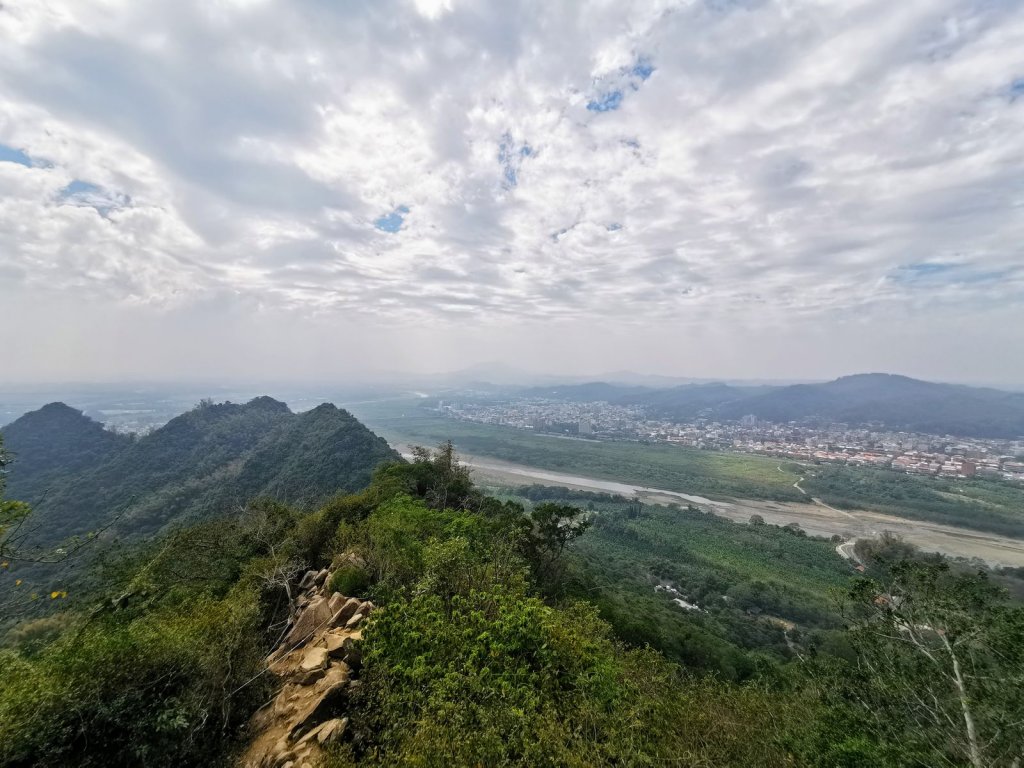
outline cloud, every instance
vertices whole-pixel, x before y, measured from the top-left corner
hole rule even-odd
[[[837,328],[853,316],[915,324],[923,309],[965,317],[984,308],[1012,311],[1024,302],[1024,106],[1020,50],[1024,50],[1024,6],[976,0],[854,0],[840,4],[669,0],[573,4],[444,0],[336,4],[313,0],[189,0],[174,4],[118,0],[39,0],[0,8],[0,199],[0,275],[9,288],[177,313],[207,301],[230,302],[242,312],[277,311],[304,323],[328,316],[361,323],[446,325],[540,322],[737,329],[760,323],[797,330],[802,322]]]

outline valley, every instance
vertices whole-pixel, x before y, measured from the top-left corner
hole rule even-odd
[[[355,414],[404,454],[412,444],[433,445],[451,437],[482,484],[506,489],[534,483],[638,497],[649,504],[695,504],[733,521],[746,522],[755,514],[776,525],[795,523],[811,535],[849,539],[875,536],[884,531],[895,533],[927,552],[936,551],[952,557],[979,558],[996,565],[1024,566],[1024,491],[1011,490],[1010,504],[984,507],[969,495],[957,499],[975,517],[938,515],[925,499],[873,506],[878,500],[865,493],[857,506],[838,506],[832,498],[807,483],[807,469],[766,457],[640,443],[573,440],[500,427],[445,419],[424,408],[424,398],[406,398],[349,405]],[[1005,491],[999,486],[978,483],[976,494]],[[926,481],[888,474],[913,488]],[[849,478],[871,470],[847,469],[842,477]],[[997,521],[988,520],[986,514],[1006,515]],[[842,473],[845,468],[831,468],[832,473]],[[1002,528],[1021,533],[1006,535]]]
[[[769,524],[783,526],[795,523],[810,535],[824,537],[841,536],[845,539],[877,536],[885,530],[898,535],[926,552],[938,552],[954,558],[979,558],[993,565],[1024,567],[1024,540],[1015,538],[863,510],[842,510],[819,503],[736,499],[716,501],[684,493],[573,475],[476,456],[466,455],[466,461],[480,485],[501,488],[513,488],[520,485],[539,484],[634,496],[648,504],[671,505],[694,504],[718,516],[744,524],[754,515],[759,515]]]

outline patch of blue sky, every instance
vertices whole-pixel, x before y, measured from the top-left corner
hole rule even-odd
[[[588,102],[586,109],[590,111],[601,113],[619,109],[622,104],[623,98],[623,94],[621,90],[614,90]]]
[[[498,161],[502,168],[503,185],[506,189],[510,189],[518,185],[520,168],[522,160],[533,155],[534,150],[527,142],[517,146],[510,132],[506,132],[503,136],[498,149]]]
[[[380,217],[373,222],[375,228],[382,231],[390,233],[396,233],[400,231],[404,223],[405,217],[411,209],[404,205],[399,205],[391,212]]]
[[[649,59],[641,56],[637,58],[632,65],[619,69],[615,75],[602,80],[601,85],[604,85],[604,90],[588,102],[586,107],[589,111],[601,113],[617,110],[622,106],[625,95],[628,91],[638,91],[643,83],[649,79],[656,69]]]
[[[2,144],[0,144],[0,162],[5,162],[17,164],[27,167],[33,167],[34,164],[32,158],[22,150]]]
[[[610,232],[618,231],[622,229],[623,225],[621,223],[613,222],[606,225],[606,230]]]
[[[99,185],[75,179],[71,182],[61,191],[60,195],[62,199],[68,199],[76,197],[82,197],[103,194],[104,190]]]
[[[58,197],[60,201],[66,204],[82,207],[91,207],[105,217],[112,211],[121,209],[130,205],[131,201],[130,197],[122,193],[109,190],[97,184],[75,179],[61,190]]]
[[[1024,97],[1024,77],[1013,79],[1008,88],[1008,95],[1011,102],[1016,100],[1016,99]]]
[[[646,59],[642,58],[636,62],[631,70],[631,74],[640,78],[641,81],[646,81],[655,70],[654,66]]]

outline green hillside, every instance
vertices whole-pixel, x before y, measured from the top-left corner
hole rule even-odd
[[[858,578],[821,542],[768,526],[730,524],[684,510],[653,510],[598,495],[578,499],[579,507],[522,490],[530,505],[498,500],[474,487],[448,447],[380,467],[368,487],[307,512],[272,502],[253,505],[237,515],[199,523],[141,542],[104,570],[79,608],[53,618],[25,622],[7,636],[0,664],[0,765],[11,768],[46,766],[239,766],[240,755],[259,754],[276,766],[297,757],[321,768],[404,766],[693,766],[806,768],[833,766],[880,768],[965,764],[972,742],[986,765],[1012,765],[1021,745],[1024,611],[999,588],[1014,574],[960,570],[897,545],[877,549],[866,578]],[[684,613],[651,586],[651,576],[704,604],[706,618]],[[973,742],[964,739],[963,707],[971,711]],[[708,638],[734,642],[724,653],[708,646]],[[909,625],[923,652],[900,637]],[[650,636],[667,642],[663,653],[648,646]],[[280,639],[309,626],[294,645]],[[927,703],[927,718],[912,706],[918,697]],[[823,606],[829,594],[836,598],[834,614]],[[920,611],[929,624],[906,623]],[[960,674],[965,697],[950,680]]]
[[[284,403],[263,396],[244,404],[205,402],[149,434],[132,440],[107,433],[82,414],[58,403],[22,417],[2,431],[6,446],[14,455],[8,474],[8,497],[33,503],[33,515],[22,531],[21,548],[41,554],[72,546],[77,539],[101,532],[103,542],[138,540],[184,524],[238,513],[249,501],[260,497],[311,507],[340,492],[352,492],[368,485],[375,467],[398,457],[385,443],[346,412],[327,403],[303,414],[293,414]],[[41,593],[65,588],[82,561],[64,562],[47,554],[44,563],[25,563],[10,571]],[[0,583],[0,595],[10,590]]]

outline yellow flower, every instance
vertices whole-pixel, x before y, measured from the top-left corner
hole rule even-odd
[[[10,564],[8,561],[3,561],[5,562],[0,563],[0,568],[5,569],[5,570],[9,568]]]
[[[15,582],[15,586],[20,586],[22,583],[22,579],[17,579]]]
[[[50,593],[50,598],[51,600],[56,599],[60,596],[60,592],[56,591],[54,591]]]

